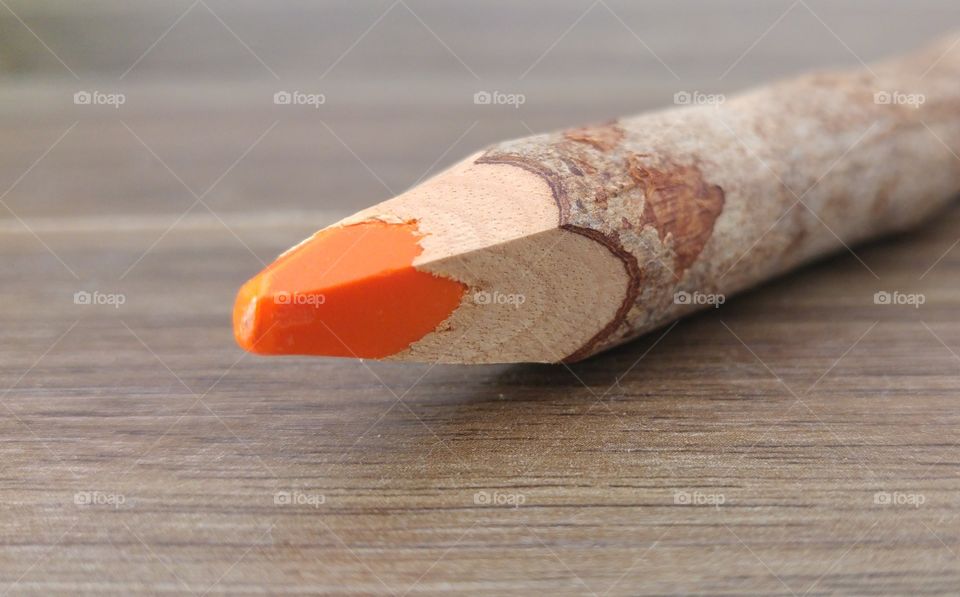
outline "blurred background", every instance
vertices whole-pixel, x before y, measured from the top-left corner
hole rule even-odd
[[[169,224],[195,201],[187,185],[227,222],[234,214],[310,210],[350,211],[384,198],[493,141],[668,105],[677,90],[727,93],[777,76],[826,65],[850,66],[909,48],[946,32],[960,15],[960,7],[950,0],[880,1],[713,0],[462,2],[427,1],[269,2],[222,0],[147,2],[107,1],[6,0],[0,8],[0,106],[4,140],[0,180],[12,182],[73,123],[78,124],[4,200],[24,220],[50,216],[87,218],[150,214]],[[73,105],[73,93],[82,90],[125,94],[123,106]],[[321,107],[273,104],[273,93],[283,90],[324,95]],[[523,105],[474,105],[473,93],[484,90],[524,95]],[[218,180],[245,152],[249,152],[224,178]]]

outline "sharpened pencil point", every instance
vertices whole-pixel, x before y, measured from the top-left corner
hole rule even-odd
[[[371,221],[353,225],[324,229],[285,253],[240,289],[233,311],[234,336],[242,348],[259,354],[276,355],[294,354],[370,358],[384,358],[399,352],[437,328],[459,305],[466,288],[459,282],[417,270],[413,265],[413,259],[422,252],[415,222],[399,224]]]

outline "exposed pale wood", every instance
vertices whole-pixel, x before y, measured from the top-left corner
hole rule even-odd
[[[355,213],[334,226],[348,225],[371,220],[394,222],[417,221],[423,252],[413,261],[416,268],[465,283],[467,289],[454,313],[436,329],[388,359],[432,363],[470,363],[557,362],[581,347],[617,314],[629,281],[625,267],[607,248],[590,239],[558,228],[560,213],[549,184],[538,175],[508,164],[481,164],[476,161],[480,154],[474,154],[428,181],[395,198]]]
[[[185,35],[130,75],[128,110],[85,112],[66,105],[76,81],[20,78],[0,85],[0,188],[4,191],[77,119],[81,123],[3,199],[80,276],[77,281],[16,219],[0,210],[0,485],[0,590],[14,594],[245,593],[394,593],[617,594],[954,594],[960,583],[960,408],[960,290],[960,210],[953,208],[919,231],[856,251],[879,280],[846,252],[678,324],[656,344],[658,334],[572,367],[461,367],[245,357],[232,343],[228,312],[236,289],[255,269],[322,223],[319,212],[291,218],[291,211],[330,209],[329,222],[390,194],[309,112],[276,112],[268,101],[273,82],[221,80],[197,40],[236,41],[224,38]],[[519,111],[476,111],[437,80],[435,86],[370,84],[383,95],[323,112],[330,127],[396,192],[411,184],[476,118],[483,121],[436,167],[442,167],[496,139],[528,134],[518,119],[539,130],[616,115],[634,100],[667,104],[669,81],[644,76],[660,67],[616,20],[601,11],[587,17],[567,38],[574,49],[598,47],[578,62],[563,41],[526,80],[526,91],[544,104]],[[643,19],[646,3],[609,4],[685,78],[697,71],[714,81],[790,4],[656,3],[658,20]],[[483,77],[501,67],[518,76],[587,7],[571,4],[516,31],[408,1]],[[809,3],[864,60],[901,50],[958,20],[955,2]],[[729,76],[732,85],[854,57],[799,5]],[[117,121],[121,117],[190,185],[203,191],[277,118],[282,122],[205,199],[253,253],[199,205],[122,279],[118,279],[194,199]],[[380,70],[384,39],[419,40],[437,56],[446,51],[401,12],[357,59],[333,72],[345,79]],[[145,31],[121,44],[125,31],[107,18],[101,44],[128,48],[108,58],[110,77],[128,67],[150,41]],[[378,15],[364,3],[356,25],[325,39],[327,65]],[[78,289],[126,293],[123,307],[80,309],[71,300]],[[182,80],[178,92],[140,93],[180,66],[192,64],[209,81]],[[876,290],[925,293],[920,309],[874,305]],[[873,505],[877,490],[923,494],[927,502],[917,508]],[[327,497],[323,506],[274,506],[274,492],[294,489]],[[75,491],[121,492],[123,507],[76,507]],[[675,505],[675,491],[699,491],[727,498],[720,508]],[[69,43],[49,38],[58,28],[29,10],[23,16],[72,65]],[[480,506],[473,501],[477,491],[524,494],[519,508]],[[226,6],[207,0],[244,39],[260,29]],[[495,37],[503,46],[470,54],[456,40],[461,28],[466,36]],[[559,81],[582,76],[596,85],[563,99]],[[232,57],[251,78],[265,74],[238,44]],[[612,70],[597,66],[616,43],[631,50]],[[416,144],[381,134],[388,115],[400,138],[416,130]],[[172,10],[149,21],[156,36],[176,18]],[[716,44],[696,56],[683,50],[686,43]],[[80,60],[77,69],[87,84],[96,68]],[[676,36],[682,22],[697,30],[717,33]],[[317,203],[320,183],[332,193]],[[235,104],[219,101],[228,86]]]

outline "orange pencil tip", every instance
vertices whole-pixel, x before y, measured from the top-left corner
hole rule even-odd
[[[233,311],[234,334],[239,345],[247,351],[271,355],[294,354],[370,358],[383,358],[400,352],[433,330],[451,315],[458,306],[467,287],[459,282],[417,270],[412,263],[422,251],[415,223],[396,224],[370,221],[354,225],[324,229],[283,255],[240,288]]]

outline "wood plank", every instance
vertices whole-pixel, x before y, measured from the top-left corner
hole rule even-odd
[[[750,594],[952,594],[960,584],[960,462],[958,456],[960,365],[958,207],[914,233],[833,257],[626,346],[572,367],[403,365],[343,360],[246,357],[232,342],[228,311],[238,284],[294,241],[355,208],[374,202],[495,139],[668,103],[678,85],[616,20],[598,8],[520,84],[516,79],[590,4],[448,7],[443,3],[409,3],[483,78],[478,83],[402,8],[365,50],[332,72],[324,110],[284,110],[270,102],[277,85],[306,85],[310,63],[330,64],[387,5],[353,3],[319,37],[324,60],[294,50],[310,46],[309,25],[332,13],[296,3],[272,13],[251,4],[208,3],[282,75],[280,84],[238,45],[215,55],[232,37],[196,40],[220,25],[205,16],[123,83],[116,78],[188,3],[134,11],[104,1],[84,17],[65,3],[9,3],[82,77],[74,81],[26,32],[24,66],[0,88],[0,194],[20,220],[0,208],[0,589],[15,594],[243,593]],[[723,90],[818,64],[857,60],[799,5],[723,82],[716,79],[790,3],[609,3],[694,88]],[[901,49],[957,20],[955,2],[809,3],[865,59]],[[480,85],[503,88],[516,83],[531,99],[522,109],[480,110],[469,98]],[[120,111],[72,105],[74,90],[116,86],[130,96]],[[397,65],[386,43],[431,59],[382,82],[372,76]],[[922,306],[874,304],[877,291],[923,294]],[[123,305],[76,305],[77,291],[123,295]],[[203,204],[178,217],[276,121],[280,122],[210,191]],[[91,48],[62,33],[73,18],[82,20],[81,34],[105,35]],[[80,123],[18,183],[18,178],[75,122]],[[517,15],[531,30],[511,29],[505,14]],[[911,28],[892,42],[887,34],[906,21]],[[20,26],[3,16],[3,32]],[[592,85],[570,89],[579,76]]]

